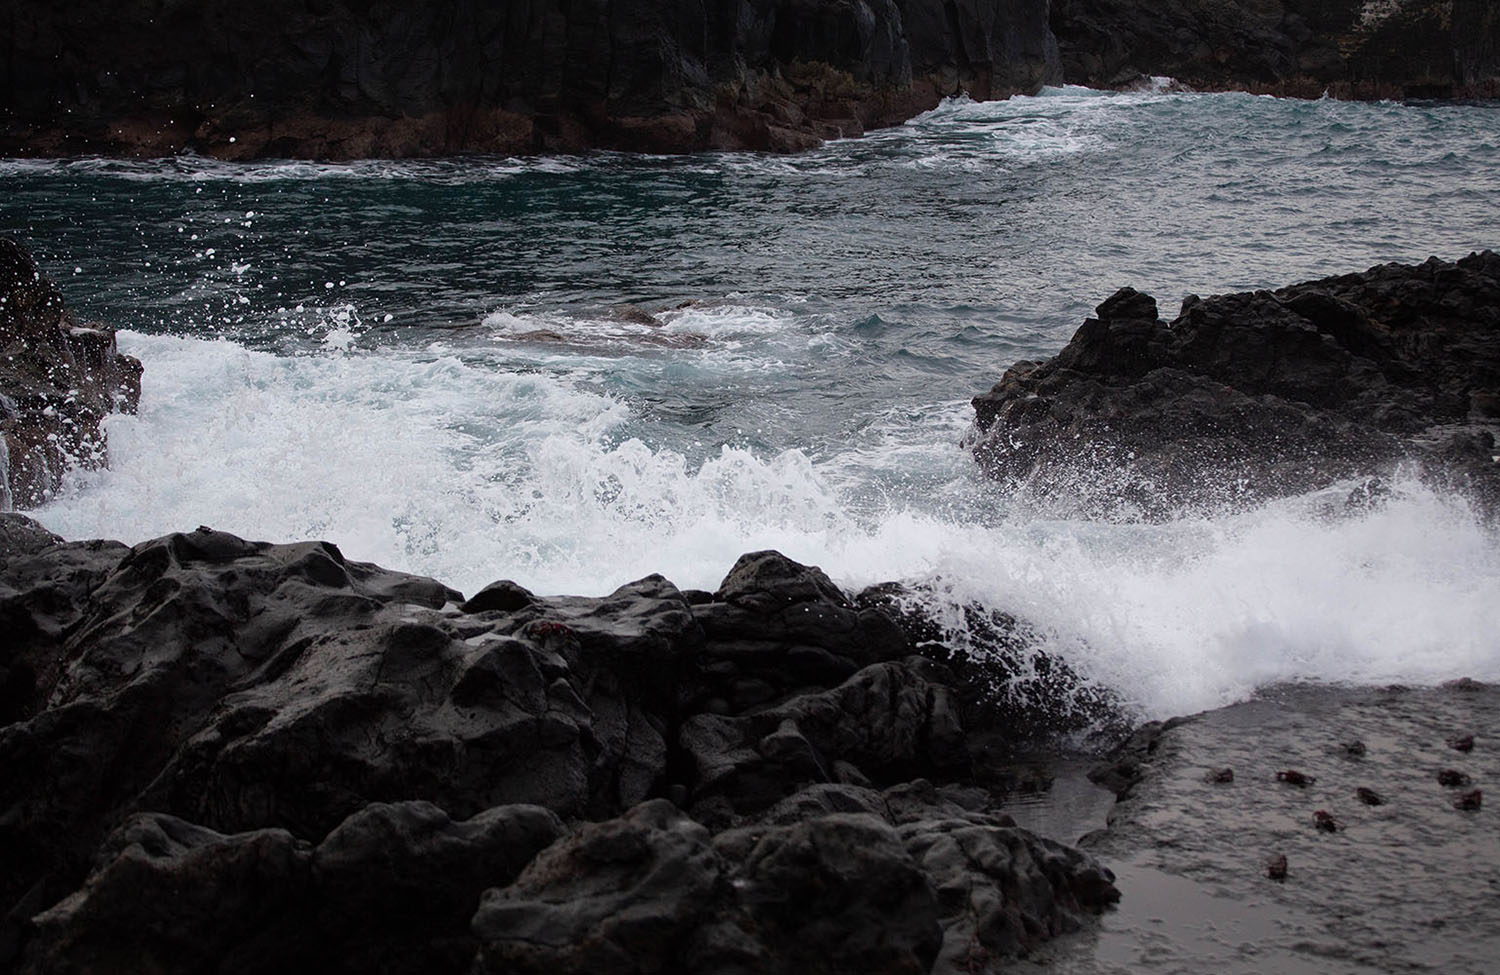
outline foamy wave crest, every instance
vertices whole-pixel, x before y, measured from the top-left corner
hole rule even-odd
[[[1003,505],[957,449],[926,443],[953,424],[939,413],[884,425],[881,436],[826,457],[710,444],[690,453],[640,439],[630,409],[569,373],[509,371],[451,354],[331,352],[282,358],[223,342],[122,334],[121,347],[147,361],[140,415],[110,418],[111,470],[75,474],[63,496],[37,513],[42,522],[68,537],[116,537],[131,542],[204,524],[269,541],[328,538],[352,557],[434,576],[468,593],[504,577],[541,592],[599,594],[654,571],[687,588],[713,588],[741,552],[772,547],[822,568],[848,589],[898,579],[929,593],[929,607],[961,637],[962,606],[1013,614],[1042,652],[1154,718],[1243,699],[1267,684],[1291,680],[1427,684],[1465,675],[1500,681],[1500,544],[1469,508],[1414,481],[1400,482],[1365,509],[1330,502],[1348,487],[1244,510],[1153,524],[1050,519]]]

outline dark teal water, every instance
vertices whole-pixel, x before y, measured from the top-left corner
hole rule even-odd
[[[1407,484],[1387,510],[1330,523],[1315,500],[1164,525],[1077,523],[1011,505],[957,446],[971,416],[967,402],[1017,359],[1054,353],[1097,303],[1124,284],[1154,293],[1169,316],[1184,295],[1270,287],[1395,260],[1450,259],[1500,242],[1500,112],[1491,106],[1295,102],[1239,95],[1107,94],[1071,89],[992,104],[951,103],[907,125],[795,157],[721,156],[229,165],[205,160],[0,162],[0,232],[24,238],[81,313],[125,330],[121,344],[147,364],[142,414],[111,421],[112,471],[79,478],[40,517],[68,536],[146,537],[203,523],[262,538],[329,537],[353,556],[434,575],[468,591],[504,575],[545,591],[598,592],[652,571],[710,589],[742,550],[776,546],[850,583],[917,578],[1034,618],[1072,660],[1162,713],[1236,699],[1271,679],[1429,680],[1500,669],[1486,634],[1500,631],[1497,546],[1459,503]],[[655,312],[657,326],[618,313],[623,302]]]

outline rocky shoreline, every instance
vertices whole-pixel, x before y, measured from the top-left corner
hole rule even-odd
[[[1383,483],[1402,464],[1492,512],[1500,498],[1496,437],[1500,432],[1500,255],[1487,250],[1451,263],[1434,258],[1415,266],[1391,264],[1271,291],[1187,298],[1173,321],[1161,321],[1155,299],[1126,287],[1101,304],[1058,355],[1046,362],[1017,362],[989,392],[973,398],[976,420],[969,442],[984,469],[1033,502],[1086,514],[1165,515],[1193,507],[1243,504],[1359,480],[1348,502],[1366,504],[1384,490]]]
[[[1079,975],[1125,970],[1212,971],[1235,975],[1272,971],[1340,975],[1372,971],[1486,972],[1500,943],[1500,838],[1491,794],[1500,771],[1492,731],[1500,718],[1500,687],[1461,678],[1433,688],[1293,686],[1268,687],[1251,701],[1181,719],[1147,725],[1095,777],[1120,795],[1107,824],[1079,844],[1114,867],[1124,896],[1119,909],[1076,939],[1049,947],[1038,960],[1050,971]]]
[[[994,694],[1025,648],[997,643],[960,652],[889,587],[846,595],[817,570],[768,551],[742,557],[716,592],[681,591],[654,575],[602,598],[542,597],[501,581],[466,599],[435,581],[346,560],[330,543],[257,544],[205,528],[136,545],[63,541],[15,514],[0,516],[0,626],[8,635],[0,665],[0,856],[5,862],[0,965],[15,971],[490,971],[980,972],[1079,925],[1119,897],[1108,869],[1088,855],[1016,827],[1002,807],[1015,782],[1009,748],[1046,730],[1043,720],[1105,706],[1058,666],[1024,711],[1002,706]]]
[[[1163,75],[1202,90],[1246,90],[1304,97],[1471,98],[1500,94],[1500,15],[1488,0],[1271,0],[1174,0],[1169,4],[1123,0],[718,0],[710,4],[629,0],[484,5],[462,0],[431,0],[399,6],[325,2],[155,4],[86,1],[65,6],[23,5],[0,26],[0,155],[157,157],[189,152],[226,159],[431,157],[467,153],[519,155],[607,149],[662,153],[741,149],[792,152],[906,120],[960,91],[985,100],[1064,83],[1126,88]]]

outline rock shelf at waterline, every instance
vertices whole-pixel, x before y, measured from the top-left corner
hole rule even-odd
[[[1017,621],[991,617],[988,644],[955,645],[900,586],[845,594],[820,571],[766,551],[741,557],[716,592],[685,591],[653,575],[602,598],[542,597],[502,580],[467,598],[436,581],[347,560],[326,541],[271,546],[204,528],[139,544],[64,541],[19,514],[0,515],[0,715],[0,855],[5,863],[0,965],[23,972],[127,970],[531,972],[665,971],[846,972],[959,971],[1032,950],[1118,899],[1110,871],[1090,856],[1017,827],[1002,807],[1015,778],[1006,755],[1046,730],[1105,726],[1121,717],[1111,698],[1031,649]]]
[[[975,398],[974,456],[989,473],[1044,501],[1093,513],[1118,509],[1163,514],[1206,503],[1235,503],[1309,491],[1349,478],[1371,478],[1350,502],[1367,502],[1397,465],[1412,462],[1443,487],[1456,489],[1491,509],[1500,498],[1500,467],[1495,454],[1500,422],[1500,255],[1488,250],[1451,263],[1433,258],[1417,266],[1394,264],[1269,291],[1184,299],[1178,318],[1162,322],[1154,298],[1125,287],[1101,304],[1058,355],[1045,362],[1023,361],[1011,367],[991,391]]]

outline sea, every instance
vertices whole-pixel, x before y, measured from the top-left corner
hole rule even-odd
[[[956,98],[905,124],[796,155],[584,156],[352,162],[74,159],[0,161],[0,231],[28,245],[80,317],[117,327],[120,348],[145,363],[140,412],[108,418],[109,469],[77,472],[34,517],[64,537],[142,540],[204,524],[263,541],[332,540],[349,558],[435,577],[468,594],[504,577],[538,592],[598,595],[654,572],[685,588],[714,589],[741,553],[771,548],[820,567],[847,589],[895,579],[921,588],[939,613],[974,604],[1024,619],[1043,647],[1150,719],[1228,705],[1276,683],[1428,686],[1462,676],[1500,681],[1500,539],[1466,502],[1398,472],[1383,504],[1355,510],[1336,503],[1349,484],[1268,503],[1089,521],[984,476],[961,444],[972,423],[971,401],[1016,361],[1054,355],[1101,300],[1126,284],[1154,295],[1169,319],[1183,297],[1249,290],[1500,246],[1500,104],[1356,102],[1177,92],[1164,85],[1131,94],[1066,87],[989,103]]]

